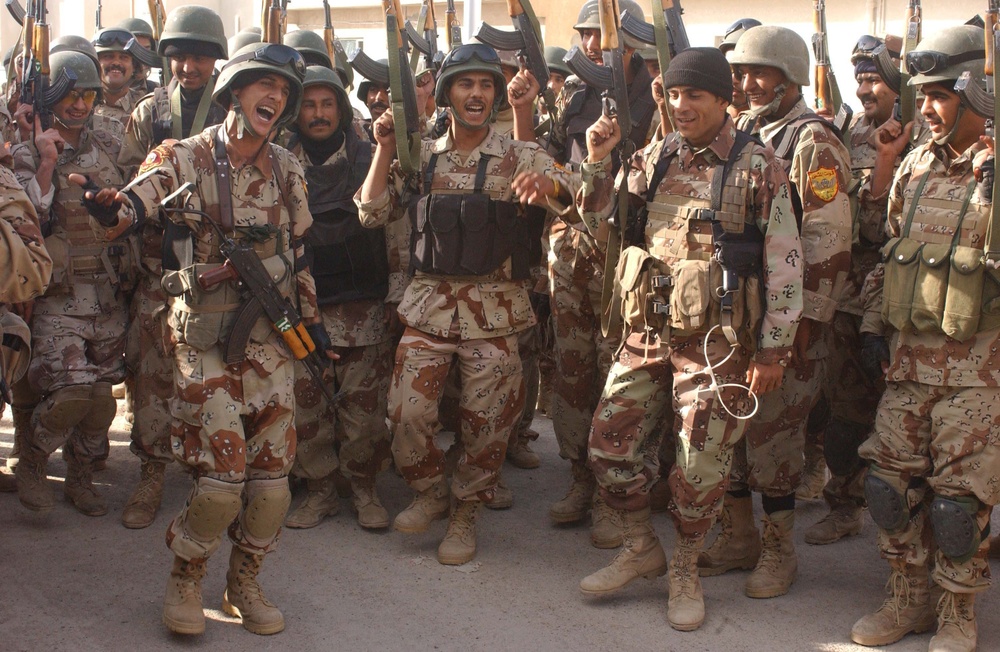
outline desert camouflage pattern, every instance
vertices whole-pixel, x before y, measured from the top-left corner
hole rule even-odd
[[[721,332],[715,330],[705,349],[703,335],[661,339],[655,334],[629,333],[614,362],[593,420],[589,443],[589,463],[597,478],[601,495],[612,509],[635,511],[649,507],[649,493],[659,474],[659,448],[664,434],[660,426],[672,412],[678,416],[674,421],[676,461],[667,479],[673,495],[669,510],[679,532],[685,536],[705,535],[719,515],[733,460],[734,449],[745,432],[746,422],[728,416],[722,401],[736,414],[747,415],[753,406],[745,391],[730,387],[723,389],[720,396],[708,388],[711,378],[705,372],[705,357],[718,364],[733,350]],[[719,384],[744,382],[749,359],[742,349],[736,349],[733,356],[714,369]]]
[[[712,378],[704,372],[707,363],[713,364],[719,382],[744,382],[750,356],[741,346],[733,350],[719,329],[704,334],[713,324],[705,324],[698,334],[652,327],[629,334],[612,369],[593,420],[588,456],[609,506],[637,511],[648,505],[648,493],[658,473],[659,425],[675,414],[676,462],[669,480],[673,495],[671,511],[681,533],[692,536],[706,533],[720,511],[733,459],[733,449],[742,437],[747,423],[728,415],[717,393],[705,391]],[[755,145],[742,155],[750,157],[743,218],[764,233],[764,293],[766,306],[755,359],[763,364],[788,360],[803,305],[801,248],[785,174],[768,150]],[[678,150],[655,193],[654,203],[687,196],[696,207],[709,199],[713,170],[729,155],[735,140],[735,130],[729,118],[711,145],[695,151],[676,134],[635,154],[619,174],[617,183],[628,183],[629,194],[644,198],[662,147],[669,144]],[[669,220],[651,214],[644,237],[644,247],[665,264],[706,256],[698,236],[699,220]],[[594,234],[615,211],[617,197],[610,173],[610,159],[582,165],[583,183],[577,204],[585,226]],[[722,392],[723,401],[736,414],[748,414],[753,405],[744,391],[726,387]],[[722,363],[732,349],[733,357]]]
[[[94,113],[96,115],[113,118],[123,125],[127,123],[131,114],[139,102],[146,93],[142,90],[130,87],[128,91],[114,103],[110,104],[105,100],[95,104]]]
[[[1000,390],[995,386],[945,386],[913,381],[889,381],[878,410],[874,434],[860,447],[861,456],[880,469],[899,477],[903,487],[909,486],[906,499],[914,514],[901,532],[892,534],[880,529],[878,539],[879,550],[884,558],[917,566],[930,566],[932,579],[946,590],[962,593],[985,591],[990,583],[990,570],[986,555],[989,547],[987,536],[973,557],[967,562],[959,563],[944,556],[936,547],[929,516],[930,503],[935,495],[951,497],[976,496],[981,502],[975,518],[981,532],[987,528],[993,506],[1000,502],[1000,450],[995,441],[996,407],[1000,402]]]
[[[504,461],[510,432],[523,410],[522,374],[516,334],[465,341],[458,336],[440,337],[408,326],[396,350],[395,367],[388,399],[389,420],[393,431],[392,452],[396,467],[410,486],[417,491],[424,491],[445,479],[445,454],[435,443],[435,436],[441,428],[438,402],[452,367],[456,365],[461,381],[461,393],[457,410],[462,451],[451,480],[451,491],[456,499],[490,501],[494,496],[498,473]]]
[[[525,284],[512,280],[510,260],[490,275],[479,277],[442,276],[417,272],[408,286],[399,307],[399,316],[406,325],[441,338],[459,337],[464,340],[499,337],[516,333],[535,325]],[[421,164],[426,165],[433,153],[440,156],[432,182],[433,193],[471,193],[479,158],[485,154],[491,157],[483,188],[494,200],[515,201],[510,181],[521,172],[534,171],[555,179],[565,188],[575,188],[569,174],[559,169],[551,158],[535,144],[515,141],[510,136],[499,134],[492,127],[483,142],[466,157],[454,151],[450,135],[422,142]],[[394,164],[387,191],[368,202],[360,202],[360,192],[356,195],[362,224],[371,227],[387,226],[387,222],[407,219],[405,213],[399,210],[406,180]]]
[[[28,301],[41,295],[47,286],[52,272],[52,259],[44,244],[39,225],[38,213],[13,172],[5,166],[0,166],[0,303],[16,303]]]

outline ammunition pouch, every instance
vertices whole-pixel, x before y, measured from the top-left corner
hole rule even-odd
[[[53,260],[53,269],[52,278],[46,296],[55,296],[69,294],[73,285],[80,284],[97,284],[102,281],[116,288],[128,290],[134,286],[139,254],[131,239],[113,242],[81,246],[71,244],[67,231],[57,227],[50,236],[45,238],[45,245]],[[102,303],[102,307],[106,310],[111,308]]]
[[[162,287],[168,298],[167,326],[172,342],[186,344],[200,351],[204,351],[227,341],[239,309],[246,297],[235,281],[225,281],[205,290],[197,281],[201,274],[218,268],[222,264],[194,264],[182,270],[165,272],[161,280]],[[283,296],[290,296],[294,283],[293,259],[294,250],[288,249],[283,253],[266,258],[261,261]],[[260,318],[251,331],[250,340],[260,343],[265,342],[273,330],[267,318]]]
[[[384,299],[388,292],[389,269],[384,229],[367,229],[361,226],[356,214],[346,211],[334,211],[316,216],[312,226],[304,238],[311,271],[316,283],[317,300],[320,305],[333,305],[361,299]]]

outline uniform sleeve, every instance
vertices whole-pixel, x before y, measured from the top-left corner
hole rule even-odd
[[[355,202],[359,210],[359,218],[362,225],[367,228],[377,228],[386,226],[393,219],[399,217],[404,213],[398,210],[406,179],[399,168],[398,161],[394,161],[391,166],[386,190],[378,196],[373,198],[367,202],[362,202],[361,198],[362,188],[358,189],[354,197]]]
[[[849,155],[843,145],[830,130],[817,124],[810,124],[801,130],[789,177],[797,189],[803,212],[800,233],[804,263],[804,317],[826,323],[832,319],[845,288],[850,269],[850,252],[853,234],[849,199],[847,191],[850,179]]]
[[[628,192],[638,198],[644,197],[647,193],[648,181],[645,160],[658,160],[660,149],[663,145],[662,141],[648,146],[632,155],[627,165],[620,170],[616,180],[612,180],[612,161],[610,155],[601,161],[594,163],[584,162],[581,166],[581,187],[577,194],[577,208],[584,224],[592,236],[596,237],[602,224],[608,221],[617,210],[617,189],[623,181],[625,170],[628,170]]]
[[[751,171],[753,202],[752,210],[757,220],[757,226],[764,235],[764,271],[765,311],[755,360],[763,365],[789,359],[798,323],[802,315],[804,300],[802,247],[786,175],[782,167],[771,157],[755,155]]]
[[[305,250],[302,238],[312,225],[313,219],[308,208],[308,198],[303,169],[297,159],[289,153],[286,160],[286,185],[290,195],[287,204],[294,229],[293,238],[295,245],[295,257],[297,261],[305,261]],[[299,304],[303,319],[310,321],[319,315],[315,282],[308,265],[297,265],[296,277],[299,297]]]
[[[523,172],[535,172],[550,179],[561,187],[571,197],[575,197],[581,183],[581,174],[571,172],[560,166],[548,152],[534,143],[519,142],[521,156],[514,177]],[[546,201],[545,209],[554,214],[575,221],[576,212],[572,202],[569,206],[565,206],[553,198],[549,197]]]
[[[13,160],[13,169],[19,183],[26,193],[29,200],[34,207],[41,223],[47,222],[55,193],[55,184],[50,185],[49,191],[43,195],[36,179],[36,174],[38,166],[38,159],[36,150],[31,143],[22,143],[15,146],[11,152]]]
[[[152,114],[149,108],[152,104],[148,101],[140,103],[131,114],[126,127],[124,141],[118,157],[118,163],[131,177],[134,172],[143,162],[154,146],[149,136],[152,132]]]
[[[147,156],[138,170],[139,175],[151,172],[153,173],[126,193],[127,200],[123,204],[118,214],[119,224],[107,229],[91,217],[91,227],[101,237],[110,240],[120,237],[147,220],[157,221],[161,218],[158,209],[161,201],[182,184],[180,180],[188,176],[193,180],[194,174],[186,175],[181,171],[178,157],[174,145],[160,145],[153,149]],[[199,194],[194,192],[190,201],[192,209],[201,210]],[[180,213],[169,216],[172,221],[183,222],[186,216]]]
[[[30,300],[43,293],[50,279],[52,268],[52,260],[44,245],[35,209],[13,173],[5,168],[0,168],[0,303],[16,303]]]

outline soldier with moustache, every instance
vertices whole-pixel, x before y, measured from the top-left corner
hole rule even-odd
[[[133,85],[136,67],[140,65],[133,55],[126,51],[125,46],[134,38],[130,31],[119,28],[101,29],[95,36],[93,42],[100,62],[103,97],[101,102],[95,109],[96,114],[113,118],[125,125],[138,102],[146,93],[145,89],[136,89]]]

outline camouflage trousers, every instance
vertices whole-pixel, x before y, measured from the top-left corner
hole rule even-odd
[[[336,347],[341,358],[333,363],[333,372],[336,382],[329,384],[332,393],[335,388],[344,394],[335,406],[330,407],[312,377],[301,363],[295,362],[295,416],[298,452],[290,474],[304,479],[323,479],[339,469],[345,477],[373,478],[388,467],[390,452],[389,432],[386,424],[387,398],[392,372],[394,345],[392,339],[377,344],[353,347]]]
[[[175,345],[172,353],[175,366],[175,395],[171,402],[173,421],[171,443],[174,456],[191,469],[196,479],[208,478],[220,481],[245,497],[256,492],[254,487],[270,483],[284,486],[283,496],[287,496],[287,475],[295,458],[294,383],[293,365],[279,342],[275,333],[264,343],[250,343],[262,354],[231,365],[223,362],[221,345],[202,352],[182,342]],[[167,529],[167,546],[185,558],[199,557],[191,549],[206,550],[205,556],[218,547],[222,532],[207,542],[192,541],[185,524],[198,518],[199,514],[189,514],[189,509],[198,492],[198,484],[182,510]],[[247,533],[241,516],[229,527],[229,535],[234,544],[248,551],[263,553],[273,550],[278,538],[278,529],[262,540]],[[267,359],[270,363],[266,369],[255,358]]]
[[[721,332],[716,332],[705,349],[703,334],[675,339],[668,344],[636,332],[627,337],[612,368],[592,422],[589,444],[589,463],[597,478],[601,495],[612,508],[635,511],[649,507],[649,492],[658,474],[661,425],[674,412],[675,462],[667,479],[673,495],[670,510],[679,532],[691,536],[707,533],[721,511],[723,497],[728,485],[734,449],[746,430],[746,422],[729,415],[726,406],[736,414],[748,414],[751,404],[745,391],[730,387],[720,389],[721,397],[709,387],[713,379],[706,369],[706,357],[715,367],[718,383],[744,383],[749,359],[739,350],[725,362],[721,362],[732,350]]]
[[[556,368],[552,390],[550,414],[561,457],[573,461],[586,459],[588,432],[620,340],[619,335],[603,336],[601,330],[600,311],[604,272],[604,256],[590,236],[557,220],[550,234],[551,250],[549,256],[551,308],[555,334],[555,355]]]
[[[934,496],[955,497],[975,496],[980,501],[974,517],[981,533],[987,528],[993,506],[1000,502],[1000,450],[995,435],[1000,403],[1000,387],[941,387],[908,381],[889,382],[878,408],[874,432],[860,449],[861,457],[871,462],[871,471],[893,483],[911,508],[911,518],[902,531],[891,534],[879,528],[878,544],[882,557],[916,566],[931,566],[931,576],[937,584],[953,592],[976,592],[985,590],[990,585],[990,568],[987,560],[988,536],[984,539],[972,558],[965,562],[957,562],[945,556],[935,545],[928,509]]]
[[[817,330],[822,325],[813,323],[814,341],[805,360],[800,360],[786,368],[780,388],[759,397],[759,410],[749,422],[743,444],[737,448],[731,482],[733,490],[750,489],[775,498],[794,494],[800,483],[804,466],[803,454],[806,426],[810,412],[818,402],[823,378],[827,344],[824,330]]]
[[[528,433],[535,416],[539,389],[540,331],[541,323],[518,333],[518,349],[522,366],[522,377],[523,383],[520,392],[524,399],[524,404],[522,412],[509,437],[509,445],[513,445],[519,439],[529,440],[537,439],[537,434]]]
[[[823,490],[824,498],[831,508],[847,505],[865,506],[864,483],[865,466],[857,453],[858,448],[870,434],[880,399],[885,389],[884,378],[873,382],[864,371],[861,362],[860,316],[837,311],[830,329],[830,353],[826,362],[826,392],[832,416],[823,435],[825,452],[831,476]]]
[[[144,461],[152,460],[163,464],[173,460],[170,441],[171,421],[170,402],[174,392],[173,358],[164,346],[161,321],[165,306],[165,298],[158,275],[143,273],[130,303],[130,322],[126,348],[126,363],[131,376],[126,381],[132,400],[133,418],[130,450]]]
[[[396,466],[409,485],[416,491],[424,491],[445,479],[445,454],[435,443],[435,436],[441,428],[439,417],[439,405],[451,368],[457,366],[461,392],[457,409],[459,437],[463,448],[452,479],[452,494],[460,500],[492,501],[500,467],[504,461],[509,435],[523,409],[522,374],[517,335],[482,339],[465,340],[438,337],[407,326],[396,351],[394,372],[388,398],[388,414],[393,437],[392,450]]]

